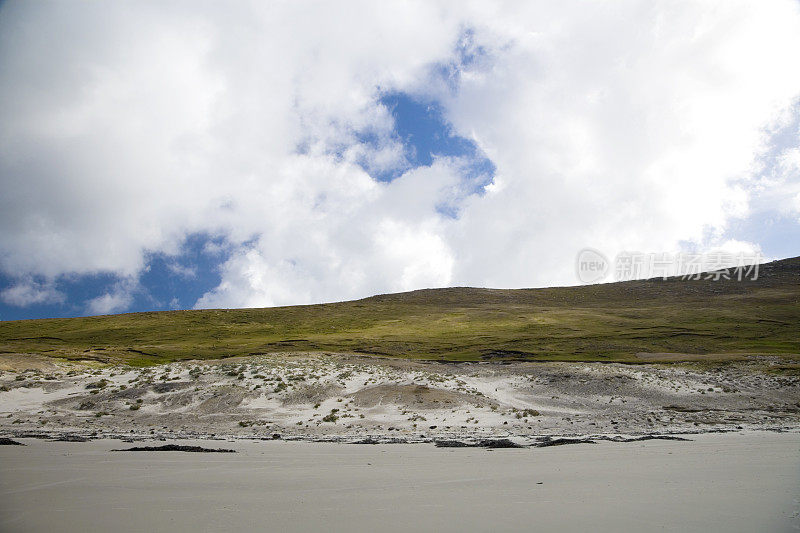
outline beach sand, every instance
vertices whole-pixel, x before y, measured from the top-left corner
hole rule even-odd
[[[116,452],[111,449],[133,446],[113,439],[76,443],[17,438],[27,446],[0,446],[0,530],[8,532],[165,531],[522,531],[790,531],[800,529],[800,433],[744,432],[739,433],[690,435],[692,442],[652,441],[625,443],[604,442],[544,448],[486,450],[479,448],[437,448],[430,444],[359,445],[338,443],[224,440],[180,441],[215,448],[233,448],[239,453]]]

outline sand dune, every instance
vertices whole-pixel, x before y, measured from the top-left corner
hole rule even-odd
[[[191,438],[225,435],[247,438],[270,438],[276,433],[287,439],[338,440],[387,439],[391,441],[424,442],[440,439],[535,438],[540,436],[687,433],[749,429],[790,430],[800,428],[800,378],[772,369],[770,358],[728,363],[712,370],[701,366],[603,364],[599,363],[475,363],[443,364],[340,355],[284,355],[209,362],[186,362],[142,368],[69,364],[44,369],[0,371],[0,431],[10,436],[59,435]]]

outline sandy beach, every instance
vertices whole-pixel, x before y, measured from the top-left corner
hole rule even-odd
[[[235,449],[238,453],[122,452],[109,450],[124,447],[118,440],[100,440],[78,443],[20,439],[26,446],[0,446],[0,529],[11,532],[160,531],[489,531],[791,531],[800,528],[800,433],[747,432],[736,434],[696,434],[691,442],[660,441],[584,444],[538,449],[437,448],[429,444],[364,445],[271,441],[193,441],[202,445]]]
[[[687,365],[574,363],[444,364],[327,354],[184,362],[140,368],[6,357],[0,373],[0,436],[25,445],[0,445],[0,531],[408,531],[555,531],[789,531],[800,527],[800,379],[772,370],[770,359],[732,362],[720,368]],[[111,451],[117,449],[169,445],[229,450],[236,453],[189,453],[181,451]]]

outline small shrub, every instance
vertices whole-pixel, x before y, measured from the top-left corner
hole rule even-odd
[[[335,422],[339,417],[335,414],[340,410],[333,408],[330,413],[324,417],[322,419],[323,422]]]
[[[100,389],[104,388],[108,385],[109,381],[105,379],[101,379],[101,380],[87,384],[85,388],[90,390],[93,389]]]

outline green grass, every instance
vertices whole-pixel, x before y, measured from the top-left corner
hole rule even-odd
[[[659,353],[714,354],[711,359],[726,359],[749,354],[800,355],[800,257],[763,266],[758,281],[684,281],[679,279],[639,281],[579,287],[507,290],[463,288],[436,289],[377,296],[352,302],[259,309],[171,311],[79,318],[0,322],[0,356],[4,353],[31,353],[63,358],[146,365],[178,360],[216,358],[284,352],[341,352],[451,361],[488,360],[638,361],[637,352]]]

